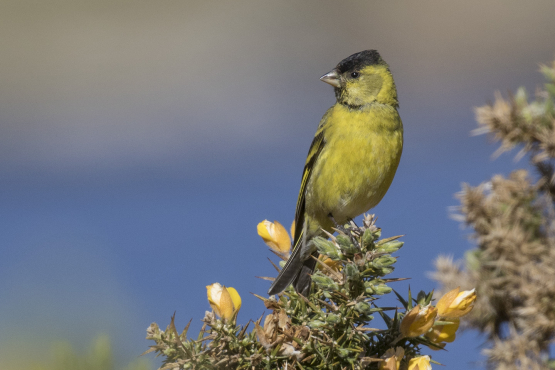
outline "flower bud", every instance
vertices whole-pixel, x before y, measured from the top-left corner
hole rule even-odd
[[[344,254],[353,254],[359,252],[359,249],[355,246],[352,243],[349,237],[344,235],[338,235],[336,238],[337,243]]]
[[[307,326],[313,329],[320,328],[326,325],[325,322],[324,322],[320,320],[313,320],[308,323]]]
[[[257,225],[257,229],[258,233],[262,238],[265,243],[273,250],[278,253],[282,255],[287,255],[291,248],[291,240],[286,230],[280,223],[276,221],[273,223],[267,220],[264,220]]]
[[[460,320],[458,319],[452,319],[452,323],[444,325],[437,325],[433,326],[432,330],[424,335],[434,343],[439,344],[442,342],[449,342],[449,343],[454,341],[456,337],[456,332],[459,326]]]
[[[360,275],[358,267],[352,263],[347,263],[344,267],[344,272],[346,277],[350,280],[358,280],[360,277]]]
[[[400,363],[404,355],[404,349],[401,347],[396,347],[395,350],[392,348],[388,349],[382,357],[385,360],[382,362],[380,362],[379,369],[382,370],[396,370],[400,369]]]
[[[398,251],[403,245],[405,243],[397,240],[392,240],[394,241],[387,242],[383,244],[379,245],[377,250],[380,252],[392,253]]]
[[[340,316],[335,314],[328,314],[326,317],[326,322],[330,324],[335,324],[340,322],[341,320]]]
[[[218,283],[211,284],[213,285],[206,286],[208,299],[210,305],[216,314],[223,319],[228,320],[232,319],[235,317],[241,306],[241,299],[238,293],[234,288],[222,286]]]
[[[434,322],[437,315],[437,310],[434,306],[429,305],[422,307],[420,305],[416,305],[411,311],[406,314],[401,323],[400,328],[401,334],[405,337],[414,337],[419,336],[427,332],[432,326]]]
[[[363,235],[363,243],[366,247],[370,247],[374,241],[378,239],[379,238],[381,234],[381,230],[380,229],[376,230],[366,229]]]
[[[337,353],[340,357],[344,358],[348,357],[351,353],[351,351],[350,350],[345,348],[335,347],[335,349]]]
[[[338,260],[341,259],[342,255],[340,251],[334,244],[334,243],[328,240],[321,237],[317,237],[311,240],[318,250],[320,254],[327,256],[334,260]]]
[[[431,370],[432,368],[430,362],[430,357],[428,356],[419,356],[411,359],[410,360],[408,366],[408,370]]]
[[[394,271],[394,267],[384,267],[376,269],[376,275],[380,276],[384,276],[389,274],[393,272]]]
[[[392,288],[384,284],[380,284],[376,286],[375,285],[373,289],[375,294],[382,295],[387,294],[392,292]]]
[[[459,318],[469,313],[473,308],[476,297],[475,289],[468,291],[460,292],[460,288],[456,288],[447,293],[438,301],[437,306],[439,316],[446,318]]]
[[[377,268],[380,268],[389,266],[395,263],[398,260],[394,257],[388,256],[383,256],[376,259],[372,262],[372,265]]]
[[[312,275],[312,281],[318,285],[318,286],[324,290],[339,290],[339,286],[338,285],[333,279],[328,276],[324,275],[319,272],[318,272]]]
[[[355,304],[355,310],[362,314],[366,315],[370,315],[372,312],[372,308],[370,304],[366,302],[362,301]]]
[[[340,262],[334,260],[326,256],[322,255],[320,255],[319,259],[325,264],[329,267],[334,271],[338,272],[341,270],[341,266]]]

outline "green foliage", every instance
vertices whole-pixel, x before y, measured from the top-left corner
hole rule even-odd
[[[163,369],[266,369],[287,368],[310,369],[348,369],[377,368],[386,356],[386,350],[400,346],[404,352],[403,364],[420,353],[422,344],[438,348],[425,337],[404,338],[400,331],[400,324],[406,313],[397,313],[397,307],[379,307],[378,298],[393,291],[389,284],[405,279],[384,277],[393,272],[396,258],[389,254],[396,251],[404,244],[398,241],[399,236],[379,240],[382,231],[375,226],[375,217],[365,216],[362,228],[351,222],[335,237],[330,235],[330,240],[318,237],[313,241],[321,254],[316,272],[312,276],[313,284],[311,294],[307,297],[300,295],[290,286],[282,294],[268,298],[259,297],[271,314],[240,327],[231,322],[219,319],[211,312],[207,312],[202,330],[196,339],[187,338],[188,325],[180,335],[176,329],[173,318],[169,326],[163,331],[154,322],[147,331],[147,338],[155,342],[147,352],[154,352],[165,359]],[[376,329],[369,325],[376,319],[376,315],[384,322],[386,329]],[[430,304],[431,294],[421,293],[416,300],[423,304]],[[413,305],[399,295],[405,308]]]

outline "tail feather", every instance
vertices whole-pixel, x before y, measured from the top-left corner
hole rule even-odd
[[[303,265],[303,261],[301,258],[300,247],[302,246],[298,245],[293,249],[292,255],[290,256],[282,270],[279,273],[277,277],[272,284],[268,292],[268,295],[273,295],[281,292],[290,284],[294,281],[300,272]],[[299,239],[299,243],[301,239]]]
[[[273,295],[282,292],[289,284],[293,284],[297,292],[305,296],[307,296],[310,291],[311,283],[311,277],[316,265],[316,261],[314,258],[310,258],[303,260],[303,255],[306,259],[306,254],[300,252],[306,246],[302,244],[307,242],[303,236],[307,233],[304,227],[297,237],[292,253],[285,265],[272,284],[268,292],[268,295]],[[311,256],[318,257],[318,252],[314,252]]]
[[[293,283],[295,290],[299,293],[306,297],[309,295],[311,286],[311,276],[316,266],[317,261],[313,258],[308,258],[310,259],[305,260],[302,267],[300,271],[297,275]],[[313,257],[318,258],[318,252],[314,252],[312,255]]]

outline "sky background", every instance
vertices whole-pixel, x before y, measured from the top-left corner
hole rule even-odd
[[[389,64],[397,84],[406,142],[395,180],[382,202],[375,208],[384,236],[406,234],[394,276],[409,277],[412,290],[432,290],[436,284],[426,277],[439,253],[461,258],[469,247],[468,233],[449,217],[448,207],[458,204],[454,196],[464,181],[476,186],[496,173],[506,174],[526,162],[514,163],[512,153],[492,161],[495,148],[485,137],[471,137],[469,133],[476,125],[472,108],[492,100],[495,90],[505,93],[522,85],[532,91],[543,82],[537,64],[550,62],[555,55],[555,2],[493,0],[394,2],[362,1],[262,1],[120,0],[84,1],[4,0],[0,1],[0,299],[0,370],[13,369],[45,357],[54,341],[69,340],[82,349],[99,333],[110,334],[119,363],[130,362],[146,349],[145,330],[154,320],[164,327],[176,310],[178,328],[193,318],[190,334],[198,332],[207,304],[205,286],[217,282],[237,288],[243,299],[239,324],[264,313],[264,305],[248,292],[264,295],[270,283],[254,278],[275,274],[266,258],[272,256],[256,233],[256,224],[265,219],[291,224],[306,153],[322,114],[335,102],[332,88],[318,80],[342,59],[363,49],[377,49]],[[469,331],[447,346],[448,352],[433,353],[435,359],[454,369],[483,368],[480,337]],[[406,293],[409,281],[395,287]]]

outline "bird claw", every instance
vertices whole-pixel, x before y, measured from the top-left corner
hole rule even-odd
[[[331,213],[328,216],[334,224],[336,230],[340,231],[344,234],[349,237],[352,243],[359,249],[361,249],[360,245],[351,231],[338,223],[337,222]],[[358,227],[355,222],[351,219],[348,219],[350,223],[356,227]]]

